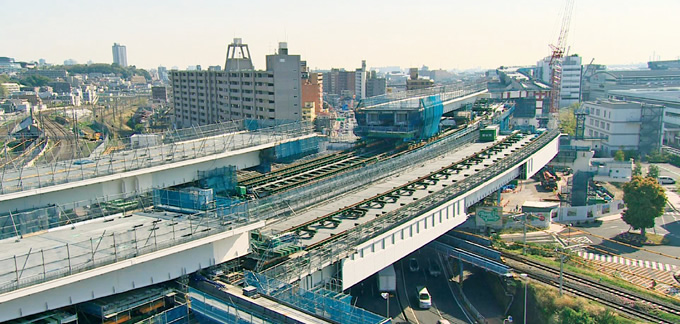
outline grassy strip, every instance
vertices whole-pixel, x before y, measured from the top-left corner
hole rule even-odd
[[[577,312],[584,313],[595,323],[607,323],[630,324],[639,323],[637,321],[627,318],[614,312],[597,302],[580,297],[576,297],[565,294],[560,296],[557,288],[542,284],[536,284],[530,283],[531,291],[535,298],[537,305],[537,310],[542,313],[543,320],[552,323],[564,323],[564,313],[569,309]]]
[[[609,284],[613,286],[622,288],[634,292],[643,296],[660,300],[676,305],[680,305],[680,300],[671,296],[657,293],[611,276],[597,271],[582,267],[580,264],[576,266],[571,264],[568,261],[564,263],[564,269],[570,273],[584,275],[592,279],[601,281]],[[545,264],[557,268],[559,267],[559,262],[551,258],[527,254],[525,257]],[[515,251],[510,250],[506,250],[506,252],[520,254]],[[667,314],[672,316],[672,314]]]

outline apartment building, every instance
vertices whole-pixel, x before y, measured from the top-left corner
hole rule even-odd
[[[247,119],[267,119],[298,120],[302,119],[300,55],[288,55],[287,43],[280,43],[278,54],[267,56],[267,70],[253,70],[246,44],[242,44],[240,39],[235,39],[234,43],[229,45],[227,60],[224,71],[170,71],[170,77],[172,88],[172,102],[175,112],[175,125],[180,128],[216,123],[230,120]],[[243,49],[246,56],[230,60],[231,47]]]

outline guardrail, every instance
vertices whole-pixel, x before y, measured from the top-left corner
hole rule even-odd
[[[372,97],[361,100],[358,104],[358,108],[365,109],[378,108],[382,106],[401,107],[406,107],[415,104],[416,109],[422,97],[436,95],[440,95],[442,102],[477,92],[487,89],[487,83],[483,82],[479,82],[471,85],[450,85],[398,92]]]
[[[98,156],[92,159],[60,162],[50,165],[36,165],[32,167],[23,167],[16,170],[10,170],[3,168],[0,177],[0,194],[4,194],[72,182],[156,166],[175,162],[184,161],[234,150],[280,141],[291,138],[311,134],[311,125],[306,122],[298,122],[290,124],[277,125],[250,131],[243,130],[236,133],[221,134],[207,136],[213,132],[225,131],[219,129],[207,130],[195,134],[196,138],[177,143],[175,139],[193,138],[191,134],[177,135],[172,139],[159,145],[125,150],[111,154]]]
[[[304,272],[304,269],[313,268],[323,268],[326,264],[340,260],[353,253],[356,246],[393,229],[416,217],[436,208],[445,203],[473,189],[479,185],[508,170],[535,153],[560,135],[557,129],[540,135],[529,144],[490,166],[460,181],[457,185],[448,187],[384,215],[355,227],[345,232],[345,234],[328,244],[319,246],[309,251],[303,256],[286,261],[265,271],[266,275],[273,278],[287,278],[285,281]]]
[[[247,212],[220,217],[214,212],[209,212],[168,219],[149,218],[148,225],[122,229],[117,232],[108,233],[104,231],[102,235],[77,242],[67,243],[47,249],[34,250],[31,248],[28,253],[15,255],[9,258],[0,259],[0,293],[11,291],[55,279],[82,272],[113,263],[132,258],[230,230],[234,228],[254,223],[258,219],[249,217]],[[96,221],[102,222],[102,226],[106,226],[107,218],[101,218]],[[163,231],[159,229],[159,225],[167,228]]]

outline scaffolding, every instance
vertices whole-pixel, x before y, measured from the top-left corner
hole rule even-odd
[[[264,121],[234,121],[224,123],[171,131],[161,135],[162,139],[158,145],[150,145],[143,147],[133,147],[129,142],[119,150],[106,154],[94,155],[89,158],[51,163],[36,163],[32,165],[5,164],[0,175],[0,194],[16,192],[109,175],[203,157],[244,148],[282,141],[312,133],[312,125],[306,121],[268,123]]]
[[[10,212],[0,215],[0,240],[14,237],[18,239],[26,235],[76,223],[112,215],[126,216],[139,211],[145,211],[152,207],[152,196],[148,193],[143,193],[129,198],[122,194],[100,197],[90,200],[75,201],[70,203],[50,206],[27,210]]]
[[[161,312],[167,308],[171,308],[175,310],[156,320],[163,319],[173,321],[188,316],[188,310],[186,306],[186,301],[181,293],[172,288],[163,286],[150,287],[138,289],[131,291],[82,303],[79,307],[81,311],[102,321],[102,323],[115,322],[120,322],[145,319],[150,315]],[[180,306],[178,311],[175,306]]]
[[[376,109],[390,109],[409,108],[417,107],[421,98],[439,95],[442,102],[472,94],[487,89],[487,85],[484,81],[468,85],[450,85],[434,87],[405,91],[395,92],[363,99],[358,102],[357,108]]]
[[[258,292],[266,295],[276,300],[303,310],[307,312],[331,319],[340,323],[355,324],[363,323],[372,324],[390,323],[391,321],[378,315],[352,305],[351,303],[351,296],[343,295],[338,298],[337,294],[329,294],[322,289],[315,291],[306,290],[294,285],[269,277],[264,274],[247,271],[245,274],[245,280],[248,285],[256,287]]]
[[[249,216],[248,210],[231,213],[219,213],[214,210],[189,215],[161,213],[150,214],[136,213],[139,217],[148,217],[154,221],[134,225],[132,229],[121,228],[111,231],[104,230],[101,235],[37,250],[29,249],[28,253],[20,253],[0,260],[0,293],[11,291],[121,261],[213,235],[255,222],[257,219]],[[104,222],[114,220],[108,217]]]
[[[334,197],[347,191],[399,172],[408,167],[448,152],[478,138],[477,127],[471,126],[461,132],[381,163],[352,171],[337,177],[327,179],[262,199],[231,205],[227,204],[193,214],[164,216],[173,226],[171,231],[159,231],[156,222],[137,228],[132,231],[106,232],[98,237],[84,238],[82,241],[24,253],[0,260],[0,292],[9,291],[84,271],[176,245],[261,220],[289,217],[297,210]],[[135,212],[148,210],[151,206],[151,192],[146,192],[138,196],[127,198],[111,197],[43,208],[37,213],[49,213],[45,216],[54,227],[73,224],[77,221],[100,218],[109,215],[127,216]],[[19,238],[24,234],[12,225],[16,220],[13,213],[5,222],[5,228]],[[58,211],[72,210],[54,220],[50,220],[52,208]],[[45,220],[34,221],[33,231],[45,229]],[[147,214],[151,217],[161,217],[160,214]],[[181,230],[191,235],[178,235]],[[137,233],[147,233],[142,237],[137,237]],[[274,236],[279,233],[265,233]]]
[[[639,133],[639,154],[643,157],[652,153],[659,153],[661,149],[663,133],[663,123],[664,107],[659,105],[641,104],[640,132]]]

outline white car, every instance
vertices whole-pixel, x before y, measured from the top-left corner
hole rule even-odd
[[[429,309],[432,305],[431,294],[430,296],[429,292],[426,287],[418,287],[418,293],[419,305],[421,309]]]
[[[676,181],[672,178],[667,176],[661,176],[659,177],[658,178],[658,182],[663,185],[666,184],[675,184]]]

